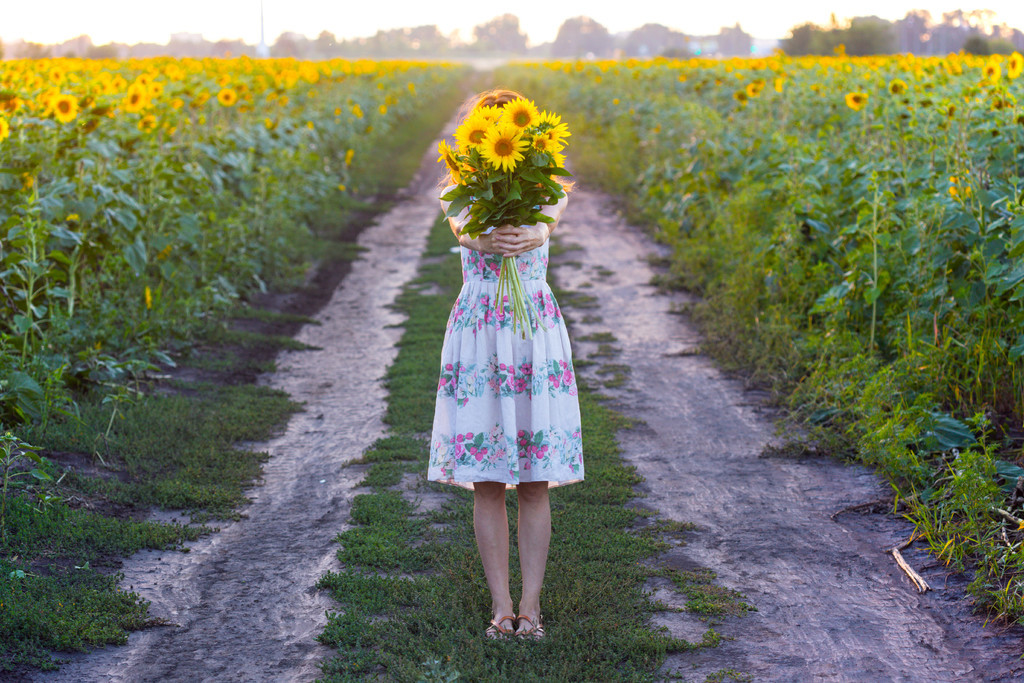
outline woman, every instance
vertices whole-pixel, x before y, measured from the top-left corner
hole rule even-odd
[[[548,240],[566,206],[567,197],[541,210],[555,222],[521,226],[501,225],[474,239],[458,235],[469,209],[448,221],[461,246],[464,284],[447,323],[433,425],[428,479],[474,490],[474,530],[492,601],[493,616],[484,634],[493,638],[513,635],[536,638],[544,637],[539,604],[551,531],[548,488],[584,480],[579,407],[569,339],[560,311],[545,280],[548,257]],[[502,256],[516,256],[520,278],[537,314],[532,340],[513,331],[511,309],[495,310],[494,303]],[[518,537],[523,587],[518,612],[514,612],[509,589],[509,531],[505,500],[506,489],[516,488],[519,508]],[[502,106],[522,96],[509,90],[493,90],[472,98],[472,106]]]

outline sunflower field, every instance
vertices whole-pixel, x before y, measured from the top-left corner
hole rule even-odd
[[[971,590],[990,613],[1014,622],[1024,617],[1024,184],[1024,57],[949,55],[941,59],[900,56],[850,58],[840,53],[833,57],[708,60],[553,63],[507,67],[498,80],[557,109],[573,127],[576,173],[618,195],[627,210],[673,249],[666,282],[701,294],[693,314],[704,330],[707,351],[774,390],[809,427],[818,445],[878,466],[894,486],[896,508],[916,524],[916,533],[947,566],[973,571]]]
[[[313,212],[345,206],[360,189],[360,163],[380,163],[396,130],[422,109],[422,94],[452,86],[461,71],[440,65],[404,62],[160,58],[123,61],[56,59],[0,62],[0,423],[11,425],[36,419],[66,402],[67,389],[119,381],[159,362],[172,362],[165,351],[202,319],[251,292],[300,277],[308,263]]]

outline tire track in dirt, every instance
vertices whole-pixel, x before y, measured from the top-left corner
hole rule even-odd
[[[320,675],[318,663],[334,651],[314,641],[327,622],[325,611],[338,609],[336,602],[313,586],[326,571],[337,567],[335,535],[347,529],[350,506],[366,466],[341,467],[384,434],[385,391],[380,381],[395,355],[403,316],[390,307],[404,283],[414,276],[430,229],[438,214],[436,160],[427,152],[416,177],[394,208],[360,233],[358,243],[366,249],[316,318],[321,325],[305,325],[295,338],[319,349],[283,352],[277,359],[278,370],[263,382],[288,392],[294,400],[305,402],[305,411],[295,415],[282,435],[267,443],[250,445],[273,456],[264,464],[262,485],[253,488],[242,521],[222,523],[220,531],[188,544],[191,552],[143,551],[124,561],[124,583],[152,602],[149,615],[168,619],[175,624],[131,633],[127,645],[75,656],[57,672],[37,675],[37,681],[190,681],[308,681]]]
[[[611,330],[621,351],[610,362],[631,367],[628,382],[606,392],[620,411],[645,423],[619,434],[625,457],[645,478],[643,503],[673,520],[697,522],[699,529],[657,561],[686,571],[705,567],[717,573],[718,583],[741,592],[759,611],[725,619],[715,628],[727,639],[718,647],[670,655],[663,672],[702,682],[709,673],[731,668],[764,681],[1009,681],[1024,675],[1020,656],[1023,628],[998,630],[972,614],[963,590],[964,577],[945,573],[923,549],[904,552],[936,590],[919,596],[884,550],[909,537],[911,525],[890,515],[830,514],[846,506],[882,498],[892,491],[868,469],[823,458],[798,460],[759,457],[768,442],[781,443],[762,397],[723,375],[708,358],[695,353],[700,335],[670,307],[688,301],[684,294],[661,295],[649,284],[655,271],[645,256],[664,252],[638,229],[627,226],[605,196],[584,189],[574,192],[557,234],[565,247],[580,246],[553,259],[560,287],[596,296],[598,307],[569,322],[575,338]],[[697,641],[707,626],[688,613],[661,612],[654,621],[679,637]],[[666,581],[650,583],[656,599],[679,605],[684,603]],[[579,358],[599,350],[595,341],[573,340]],[[582,375],[598,387],[603,377],[584,367]]]

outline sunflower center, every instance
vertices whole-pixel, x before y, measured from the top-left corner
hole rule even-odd
[[[63,100],[58,102],[57,109],[63,114],[69,113],[71,108],[69,101]]]
[[[494,148],[495,154],[502,157],[512,155],[513,149],[510,140],[503,139],[496,142]]]
[[[528,112],[523,111],[519,111],[515,113],[513,119],[514,123],[519,127],[526,127],[530,121],[530,117]]]
[[[471,132],[468,137],[471,143],[475,144],[479,144],[482,142],[484,135],[484,131],[478,129]]]

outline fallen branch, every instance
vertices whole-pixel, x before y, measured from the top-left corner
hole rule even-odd
[[[899,566],[910,579],[920,594],[930,589],[928,583],[906,562],[897,548],[892,548],[890,551]]]
[[[883,551],[888,553],[894,550],[902,550],[906,548],[914,542],[918,537],[916,532],[913,532],[906,540],[899,544],[891,548],[887,548]]]
[[[851,512],[866,508],[872,508],[879,505],[884,505],[888,507],[892,505],[892,498],[883,498],[875,500],[848,506],[834,512],[830,515],[830,519],[835,520],[836,516],[845,512]]]
[[[1024,520],[1020,519],[1008,512],[1000,508],[993,508],[994,513],[995,512],[1007,520],[1017,525],[1019,530],[1024,528]]]

